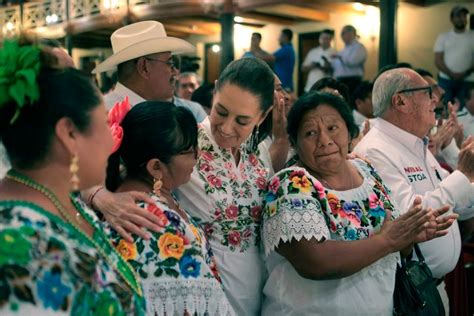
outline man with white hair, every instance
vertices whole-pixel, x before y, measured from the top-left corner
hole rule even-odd
[[[371,129],[354,150],[357,154],[366,156],[376,168],[385,183],[391,191],[392,199],[401,211],[407,210],[417,195],[422,197],[424,207],[438,208],[444,205],[450,205],[453,211],[460,215],[460,220],[474,217],[474,139],[467,140],[461,149],[459,156],[458,169],[451,174],[445,172],[428,149],[427,135],[432,126],[436,123],[434,110],[437,100],[432,94],[432,87],[416,72],[406,67],[385,71],[376,80],[372,94],[375,119]],[[442,281],[444,276],[455,268],[460,252],[461,244],[458,224],[454,223],[446,236],[420,244],[427,263],[439,284],[438,288],[447,312],[449,308],[447,295]]]
[[[202,121],[207,115],[199,104],[185,100],[173,100],[175,78],[178,74],[176,67],[172,58],[172,54],[187,53],[194,52],[195,48],[189,43],[181,39],[167,36],[163,25],[156,21],[142,21],[122,27],[114,32],[111,36],[113,54],[94,69],[92,73],[100,73],[117,68],[118,83],[113,91],[104,97],[105,106],[109,109],[116,103],[122,101],[125,97],[129,97],[129,101],[132,106],[142,102],[154,100],[161,101],[171,101],[177,105],[188,108],[193,114],[198,122]]]

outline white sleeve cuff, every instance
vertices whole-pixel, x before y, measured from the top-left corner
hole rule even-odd
[[[456,214],[458,209],[468,208],[472,208],[474,205],[474,184],[470,182],[468,178],[460,171],[456,170],[450,175],[441,182],[440,186],[448,190],[452,197],[455,203],[454,212],[455,210]]]

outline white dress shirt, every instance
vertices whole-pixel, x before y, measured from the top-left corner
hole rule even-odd
[[[320,45],[318,47],[311,49],[306,56],[302,65],[303,66],[309,66],[314,63],[318,63],[321,65],[325,64],[323,57],[325,57],[331,63],[331,56],[336,53],[335,49],[331,48],[323,49]],[[304,91],[308,92],[315,82],[316,82],[322,78],[331,76],[331,74],[325,72],[319,68],[314,68],[309,71]]]
[[[364,65],[367,58],[367,52],[365,48],[361,43],[355,40],[338,53],[341,58],[334,58],[332,63],[334,72],[333,75],[335,78],[339,78],[356,76],[363,77],[364,75]]]
[[[397,204],[401,213],[406,212],[412,204],[416,196],[422,196],[424,207],[438,208],[444,205],[449,205],[457,213],[461,215],[460,219],[466,219],[474,216],[474,186],[464,174],[459,171],[454,171],[451,175],[444,171],[435,158],[427,148],[427,142],[397,127],[381,118],[374,119],[374,125],[369,132],[356,147],[354,152],[367,157],[376,168],[385,183],[391,191],[392,201]],[[421,244],[420,247],[435,278],[440,278],[454,269],[459,257],[461,245],[459,229],[456,221],[449,230],[447,235]]]

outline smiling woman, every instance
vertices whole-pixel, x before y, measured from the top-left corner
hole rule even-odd
[[[203,226],[212,246],[223,282],[224,289],[237,315],[258,315],[260,311],[261,292],[263,284],[264,268],[260,257],[259,246],[261,211],[268,172],[259,158],[255,149],[259,141],[268,135],[268,127],[263,123],[273,102],[274,76],[270,68],[263,62],[253,57],[235,61],[227,66],[217,81],[211,114],[199,127],[198,143],[201,153],[189,183],[179,188],[179,200]]]

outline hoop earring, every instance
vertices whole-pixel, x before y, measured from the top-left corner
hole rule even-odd
[[[72,190],[74,191],[78,191],[79,190],[79,186],[80,180],[78,176],[79,166],[79,159],[77,154],[74,154],[72,158],[71,159],[70,167],[69,170],[71,174],[71,178],[70,181],[72,186]]]
[[[162,182],[161,177],[160,177],[157,179],[154,178],[153,188],[153,192],[159,197],[161,197],[161,189],[163,185],[163,180]]]

